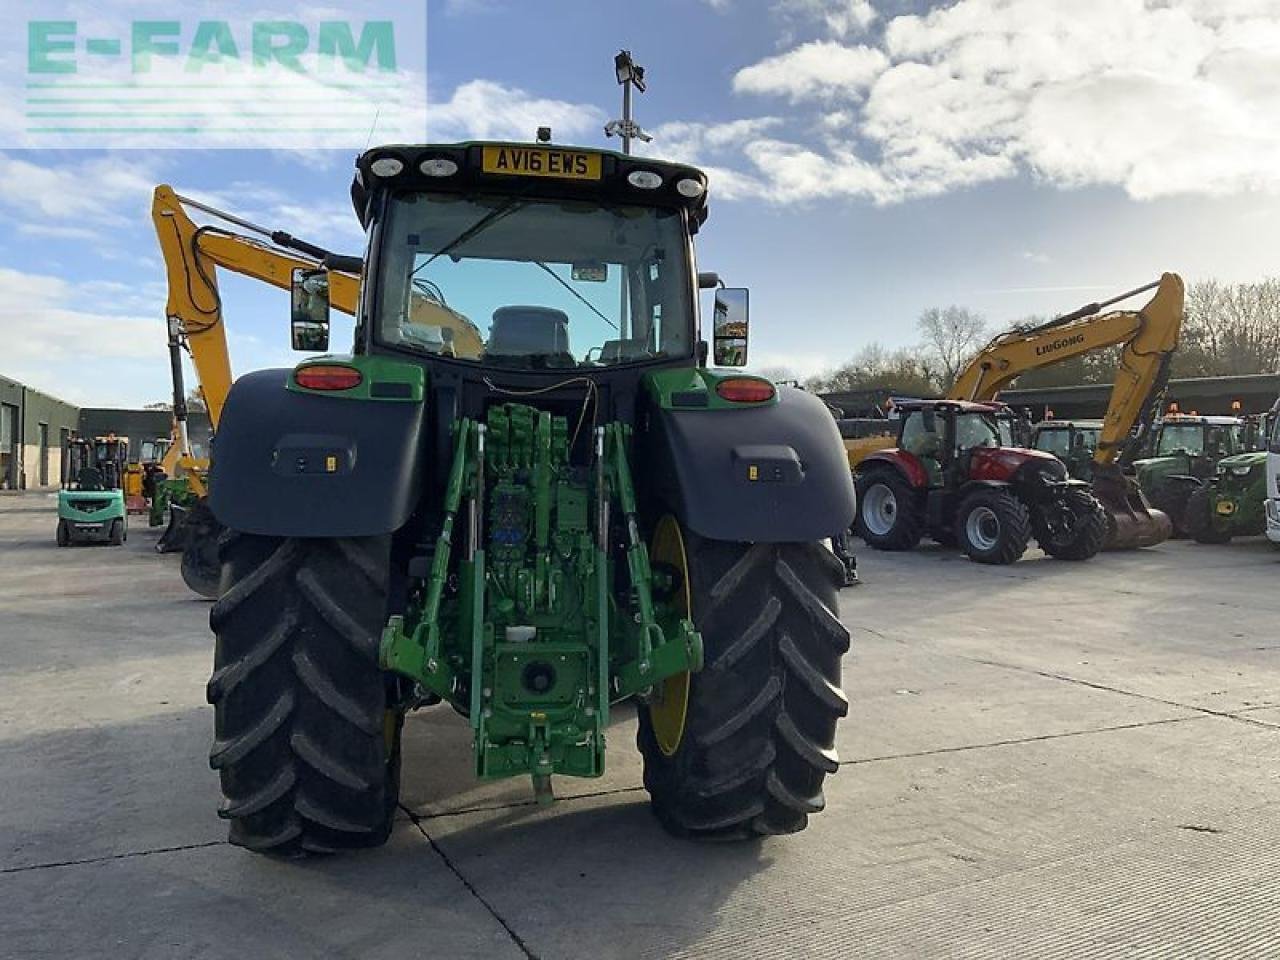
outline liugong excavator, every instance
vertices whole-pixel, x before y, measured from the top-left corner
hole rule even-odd
[[[1150,546],[1169,538],[1173,529],[1166,514],[1151,507],[1122,468],[1140,448],[1160,409],[1172,355],[1178,344],[1183,317],[1184,283],[1178,275],[1166,272],[1161,279],[1103,302],[1091,304],[1034,327],[1018,328],[998,335],[960,372],[946,399],[957,401],[987,403],[1020,375],[1109,347],[1123,346],[1110,399],[1094,458],[1093,491],[1108,513],[1107,550]],[[889,436],[845,441],[851,467],[859,469],[864,458],[897,442]],[[1139,310],[1102,312],[1105,308],[1154,288],[1154,297]]]
[[[168,476],[180,482],[173,518],[157,549],[182,551],[182,578],[196,592],[211,598],[217,595],[218,568],[215,545],[221,528],[206,504],[208,459],[195,456],[187,431],[188,414],[181,357],[185,349],[192,361],[214,434],[233,380],[215,268],[221,268],[291,291],[296,271],[314,274],[323,266],[332,307],[352,316],[356,310],[362,259],[337,255],[278,230],[271,230],[178,194],[169,185],[159,185],[153,193],[152,218],[165,263],[168,288],[166,311],[173,390],[174,443],[162,466]],[[478,328],[446,304],[440,291],[424,280],[415,283],[410,327],[426,341],[444,343],[444,352],[461,357],[478,357],[484,348]],[[188,208],[209,214],[268,240],[269,244],[216,226],[195,224],[189,215]],[[307,343],[294,343],[295,349],[307,349]]]

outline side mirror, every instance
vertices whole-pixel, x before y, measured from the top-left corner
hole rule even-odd
[[[716,291],[713,322],[714,362],[716,366],[739,367],[747,364],[749,326],[749,291],[745,288],[723,288]]]
[[[323,269],[294,268],[291,277],[291,343],[294,350],[312,352],[325,352],[329,345],[329,321],[330,301],[328,272]]]

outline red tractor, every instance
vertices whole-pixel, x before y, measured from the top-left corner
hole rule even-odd
[[[1100,552],[1107,530],[1106,512],[1084,482],[1070,479],[1065,465],[1053,455],[1041,451],[1002,445],[999,419],[1003,405],[946,400],[900,402],[897,447],[874,452],[860,463],[856,480],[858,508],[854,531],[876,550],[909,550],[926,534],[942,544],[958,544],[969,558],[980,563],[1005,564],[1019,560],[1033,536],[1046,553],[1058,559],[1084,560]]]

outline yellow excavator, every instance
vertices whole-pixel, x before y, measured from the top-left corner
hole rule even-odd
[[[195,456],[187,430],[188,413],[181,356],[184,351],[190,356],[215,436],[232,379],[217,273],[217,267],[290,291],[297,271],[327,279],[330,304],[343,313],[355,315],[363,262],[360,258],[338,255],[279,230],[271,230],[175,192],[169,185],[158,185],[153,192],[152,219],[166,268],[168,292],[166,310],[174,408],[173,443],[161,466],[167,476],[183,481],[185,503],[174,503],[168,530],[156,547],[163,552],[182,550],[182,577],[196,593],[216,598],[218,573],[216,544],[221,528],[206,503],[208,458]],[[437,289],[427,282],[415,282],[406,326],[425,339],[439,339],[457,357],[478,357],[484,351],[480,330],[462,314],[447,305]],[[263,238],[266,242],[216,226],[196,224],[187,210],[198,210]]]
[[[1171,537],[1172,525],[1166,514],[1150,507],[1135,484],[1122,473],[1122,466],[1139,449],[1161,408],[1172,356],[1178,344],[1184,313],[1184,283],[1177,274],[1165,273],[1161,279],[1100,303],[1092,303],[1035,327],[1019,328],[997,335],[959,374],[946,399],[989,403],[1019,375],[1096,351],[1123,345],[1094,460],[1093,493],[1107,510],[1109,519],[1106,549],[1123,549],[1154,545]],[[874,451],[895,446],[894,436],[871,436],[844,442],[852,470]],[[1103,312],[1107,307],[1155,289],[1150,301],[1139,310]]]

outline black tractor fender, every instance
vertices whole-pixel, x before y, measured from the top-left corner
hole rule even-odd
[[[225,527],[252,534],[287,537],[355,537],[388,533],[402,527],[413,512],[419,491],[424,431],[424,403],[322,395],[286,389],[292,369],[267,369],[244,375],[235,382],[227,398],[212,446],[209,507]]]
[[[778,402],[739,409],[665,409],[649,398],[641,408],[636,431],[636,454],[633,466],[639,496],[650,512],[669,511],[686,527],[704,538],[743,542],[811,542],[826,539],[850,527],[856,514],[855,495],[847,458],[835,420],[821,400],[803,390],[778,386]]]

